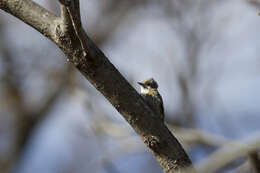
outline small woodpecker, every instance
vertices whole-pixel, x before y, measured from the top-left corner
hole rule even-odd
[[[142,82],[138,82],[138,83],[141,87],[141,95],[144,99],[153,112],[163,121],[164,121],[164,113],[163,102],[162,98],[157,89],[158,89],[158,85],[156,81],[152,78],[145,80]]]

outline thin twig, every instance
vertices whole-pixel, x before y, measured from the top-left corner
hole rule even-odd
[[[215,152],[205,159],[200,162],[197,167],[198,172],[202,173],[218,171],[217,170],[221,168],[238,158],[243,157],[247,157],[249,153],[250,153],[254,152],[260,148],[260,132],[257,132],[257,133],[241,141],[228,143],[220,149]]]

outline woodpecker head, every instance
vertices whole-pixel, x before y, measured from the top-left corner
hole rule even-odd
[[[157,90],[158,86],[157,82],[152,78],[145,80],[142,82],[138,82],[138,83],[141,87],[141,93],[143,94],[147,94],[152,90]]]

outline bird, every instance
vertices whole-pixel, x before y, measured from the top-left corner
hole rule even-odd
[[[161,96],[159,92],[158,91],[158,85],[156,81],[152,78],[150,78],[141,82],[136,82],[141,86],[141,90],[140,94],[143,98],[152,111],[154,112],[156,116],[163,121],[164,121],[164,116],[165,118],[164,112],[163,101]]]

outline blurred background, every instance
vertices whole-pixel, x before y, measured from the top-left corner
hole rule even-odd
[[[182,143],[195,165],[199,167],[209,159],[214,153],[227,146],[230,141],[242,141],[254,135],[254,140],[259,139],[260,127],[260,48],[260,17],[258,13],[260,6],[260,1],[254,0],[130,0],[86,0],[81,2],[82,20],[88,34],[132,85],[139,91],[139,87],[136,82],[152,77],[159,83],[159,90],[164,100],[166,119],[168,126]],[[0,10],[0,152],[0,172],[29,173],[80,173],[84,172],[103,173],[137,173],[146,172],[155,173],[162,172],[159,166],[141,140],[121,116],[96,89],[92,87],[74,67],[66,61],[66,57],[54,44],[32,28],[6,13]],[[247,159],[238,157],[215,172],[251,172]],[[37,0],[37,2],[58,16],[59,6],[55,0]],[[257,162],[258,154],[256,149],[254,155]]]

